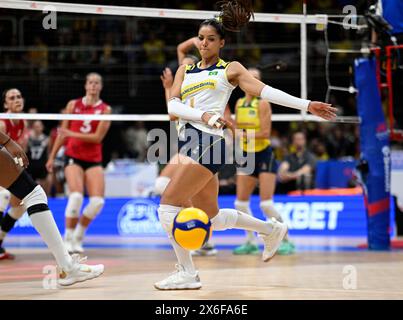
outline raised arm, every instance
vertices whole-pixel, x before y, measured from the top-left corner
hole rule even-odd
[[[167,67],[163,70],[163,74],[160,77],[161,80],[164,88],[165,96],[165,100],[167,104],[169,100],[171,95],[171,90],[173,83],[173,77],[171,69]],[[170,115],[169,114],[169,119],[172,121],[174,121],[178,119],[177,117]]]
[[[282,91],[269,86],[265,84],[261,81],[253,77],[243,65],[238,62],[233,62],[228,66],[227,73],[228,81],[234,85],[238,85],[244,91],[254,96],[258,96],[271,102],[277,104],[291,108],[309,112],[322,118],[328,120],[332,120],[336,118],[336,113],[337,109],[328,104],[320,102],[297,98]]]
[[[199,41],[197,37],[193,37],[189,39],[184,41],[177,46],[177,53],[178,61],[179,65],[181,65],[183,60],[186,56],[186,55],[192,48],[197,47],[197,42]]]

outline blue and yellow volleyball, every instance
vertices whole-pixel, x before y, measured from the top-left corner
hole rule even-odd
[[[212,232],[211,223],[209,218],[206,213],[202,210],[197,208],[192,207],[181,210],[176,216],[173,222],[172,229],[172,233],[175,240],[180,246],[188,250],[195,250],[199,249],[207,242],[210,237]]]

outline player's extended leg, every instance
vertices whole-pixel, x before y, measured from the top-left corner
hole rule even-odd
[[[0,178],[0,185],[8,189],[17,198],[22,199],[33,224],[36,229],[54,256],[60,269],[58,281],[60,285],[69,285],[97,277],[103,273],[104,267],[103,265],[90,266],[82,264],[78,256],[71,257],[68,253],[65,247],[51,212],[48,207],[46,194],[40,186],[36,184],[26,171],[21,168],[15,168],[17,167],[9,154],[0,150],[0,166],[2,169],[2,174]]]
[[[83,213],[75,230],[73,237],[73,251],[80,253],[84,252],[82,245],[85,233],[91,223],[101,211],[104,205],[104,198],[105,184],[103,168],[100,166],[96,166],[86,170],[84,175],[85,177],[85,184],[89,197],[89,201],[83,210]]]
[[[185,165],[178,170],[178,174],[172,180],[165,191],[161,200],[161,204],[158,210],[160,221],[167,232],[174,247],[180,265],[178,272],[163,280],[155,284],[156,288],[161,290],[182,289],[197,289],[201,287],[201,284],[191,258],[189,252],[181,247],[172,240],[171,227],[173,220],[178,212],[182,209],[180,205],[186,199],[190,198],[205,211],[210,218],[214,230],[224,230],[234,228],[250,230],[258,232],[261,236],[265,245],[265,249],[263,253],[263,260],[268,261],[273,257],[279,246],[287,230],[286,226],[276,221],[269,221],[267,222],[260,220],[234,209],[224,209],[218,210],[217,196],[218,182],[213,176],[211,171],[198,164]]]
[[[256,177],[250,175],[246,175],[238,173],[236,177],[236,200],[234,204],[235,208],[239,211],[243,212],[252,216],[252,212],[250,208],[250,197],[254,190],[256,186],[257,181]],[[245,230],[247,238],[245,244],[239,246],[234,249],[233,253],[237,255],[245,255],[250,254],[252,255],[261,253],[256,240],[255,233],[252,231]]]
[[[211,179],[207,185],[191,199],[195,202],[195,206],[205,211],[209,216],[211,220],[213,229],[219,231],[235,228],[258,232],[265,244],[265,249],[263,253],[263,259],[265,262],[269,260],[273,257],[287,230],[287,227],[283,224],[273,221],[263,221],[236,209],[218,209],[217,197],[218,183],[217,179]]]
[[[182,204],[190,199],[204,187],[213,176],[209,170],[188,158],[186,158],[187,163],[180,166],[163,193],[158,211],[159,219],[161,224],[166,231],[169,239],[174,249],[178,262],[176,266],[177,272],[165,279],[156,283],[155,288],[162,290],[187,289],[197,289],[201,288],[201,283],[198,274],[193,263],[190,251],[183,248],[178,245],[173,238],[171,228],[173,220],[182,208]]]
[[[163,169],[160,174],[157,178],[155,182],[154,189],[154,193],[157,195],[162,195],[172,177],[175,173],[179,163],[184,156],[178,153],[174,155]]]
[[[268,219],[275,218],[277,221],[284,222],[282,217],[280,213],[276,209],[273,202],[273,196],[275,191],[276,181],[276,174],[267,172],[263,172],[259,174],[259,183],[260,203],[260,207],[262,211]],[[295,252],[295,247],[293,243],[288,239],[288,231],[282,242],[277,253],[281,255],[286,255],[291,254]]]
[[[64,239],[67,250],[71,253],[74,253],[73,246],[73,241],[74,231],[77,225],[79,219],[81,208],[83,202],[84,182],[84,170],[79,166],[75,164],[65,166],[65,175],[67,184],[69,189],[69,193],[68,202],[65,211],[65,230]]]

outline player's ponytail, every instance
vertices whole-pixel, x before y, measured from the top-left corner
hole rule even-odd
[[[250,18],[254,16],[253,12],[253,8],[252,4],[250,0],[224,0],[217,3],[220,8],[220,14],[215,18],[206,20],[201,23],[200,28],[203,26],[213,26],[221,38],[225,38],[225,31],[239,32],[250,20]]]
[[[225,30],[235,32],[239,32],[250,20],[254,16],[252,4],[250,0],[226,0],[216,3],[220,6],[221,10],[219,17],[219,19]]]

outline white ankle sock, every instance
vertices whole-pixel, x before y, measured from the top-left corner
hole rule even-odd
[[[236,200],[234,204],[235,204],[236,211],[237,210],[246,214],[253,216],[252,212],[250,208],[250,202],[248,201],[244,201]],[[253,243],[257,242],[256,241],[255,233],[253,231],[245,230],[245,231],[247,238],[247,242]]]
[[[73,238],[74,233],[74,229],[72,228],[66,228],[65,230],[64,237],[65,241],[71,241]]]
[[[58,264],[63,270],[67,271],[71,269],[72,265],[72,259],[65,247],[62,239],[52,214],[49,210],[41,212],[35,213],[30,216],[32,223],[37,231],[41,236],[44,241],[55,258]]]
[[[80,223],[78,223],[74,232],[73,238],[78,240],[81,241],[83,240],[85,233],[88,227],[86,226],[84,226]]]
[[[183,208],[174,206],[161,204],[158,209],[158,213],[160,221],[162,225],[166,231],[169,239],[173,247],[177,257],[179,264],[183,266],[186,272],[191,274],[195,274],[196,272],[192,259],[191,253],[187,250],[178,245],[173,238],[171,231],[171,226],[176,214]]]

